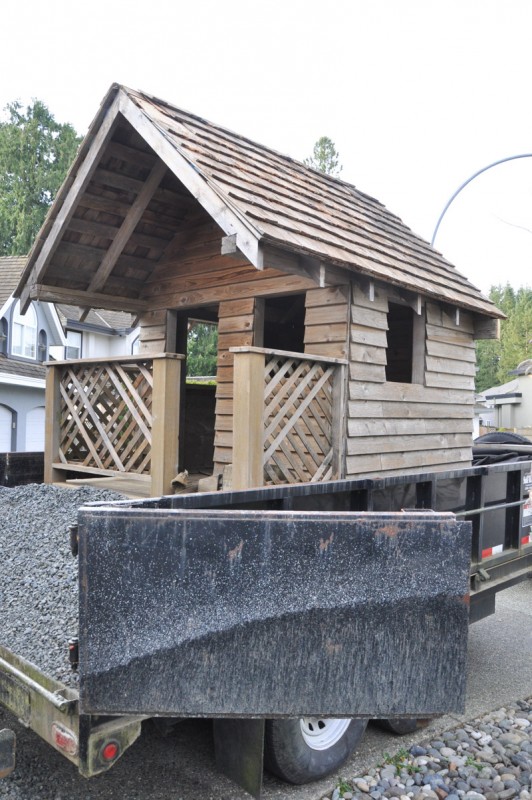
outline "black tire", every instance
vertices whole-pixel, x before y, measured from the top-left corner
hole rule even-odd
[[[420,719],[396,718],[394,719],[385,719],[375,720],[376,724],[381,728],[390,732],[396,735],[405,735],[413,733],[427,726],[430,720],[426,719]]]
[[[511,432],[501,431],[497,431],[492,433],[481,435],[474,440],[474,444],[526,444],[532,444],[532,441],[525,436]]]
[[[367,725],[367,720],[356,719],[342,720],[306,718],[285,720],[267,720],[265,731],[265,766],[268,771],[285,781],[294,784],[302,784],[322,778],[339,768],[353,752],[363,735]],[[329,747],[326,733],[320,735],[319,730],[326,731],[328,726],[331,733]],[[316,741],[309,744],[312,739],[312,728],[316,729]]]

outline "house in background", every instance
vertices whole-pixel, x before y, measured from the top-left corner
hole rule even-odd
[[[436,251],[379,202],[350,185],[147,94],[114,84],[104,99],[31,252],[17,291],[24,309],[33,299],[130,312],[140,319],[140,347],[137,357],[111,363],[70,362],[53,368],[45,464],[47,481],[62,481],[75,475],[142,478],[153,495],[169,493],[177,470],[199,468],[197,441],[185,435],[198,422],[210,436],[209,468],[216,477],[232,468],[232,487],[455,469],[471,465],[476,338],[497,337],[501,312]],[[212,323],[219,327],[216,381],[208,407],[191,401],[182,366],[187,356],[187,327],[190,320]]]
[[[484,409],[480,415],[484,423],[496,428],[501,428],[523,433],[525,435],[530,436],[532,432],[532,359],[527,359],[519,364],[516,369],[509,372],[513,379],[502,385],[490,388],[481,393],[484,405]]]
[[[12,296],[26,265],[27,257],[0,257],[0,452],[39,451],[44,450],[46,361],[68,357],[105,356],[131,353],[137,334],[131,329],[132,315],[127,313],[90,311],[86,319],[82,320],[83,313],[79,308],[37,301],[31,303],[25,314],[21,313],[20,302]]]

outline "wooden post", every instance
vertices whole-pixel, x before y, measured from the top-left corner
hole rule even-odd
[[[232,489],[239,490],[264,486],[263,464],[264,454],[264,384],[265,354],[254,352],[234,352],[234,395],[233,418],[233,456]]]
[[[163,357],[155,357],[153,361],[152,436],[151,469],[151,496],[157,496],[172,493],[172,480],[177,472],[179,453],[179,436],[180,380],[182,361],[183,356],[168,354]]]
[[[333,480],[343,479],[345,476],[345,444],[347,437],[347,424],[346,403],[347,381],[347,366],[339,364],[335,368],[333,380],[332,401],[332,411],[331,416],[333,457],[332,461],[333,473]]]
[[[47,370],[45,394],[45,441],[44,464],[44,482],[50,484],[64,481],[65,473],[54,468],[53,464],[59,462],[61,423],[61,404],[60,385],[62,366],[48,366]]]

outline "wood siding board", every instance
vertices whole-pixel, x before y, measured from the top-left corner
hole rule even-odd
[[[445,374],[469,376],[476,376],[476,364],[473,362],[447,358],[428,356],[426,358],[426,366],[427,372],[435,372],[441,374]]]
[[[368,385],[351,380],[349,384],[349,394],[351,400],[385,400],[409,403],[433,403],[445,405],[449,403],[472,406],[474,402],[474,395],[469,391],[448,387],[446,391],[436,388],[429,388],[414,384],[385,383],[381,387],[373,384]]]
[[[347,443],[347,456],[353,456],[378,453],[378,454],[417,451],[417,452],[457,448],[465,448],[471,445],[471,430],[465,433],[433,434],[427,435],[405,436],[395,438],[389,437],[382,437],[378,439],[374,437],[366,437],[348,438]]]
[[[371,437],[375,439],[377,447],[386,449],[389,443],[381,443],[380,439],[392,439],[396,436],[400,441],[403,437],[416,436],[422,434],[430,434],[467,433],[471,440],[472,432],[472,419],[463,418],[459,419],[415,418],[370,419],[364,418],[360,419],[350,419],[348,423],[348,436],[356,442],[356,437]]]
[[[375,419],[399,419],[403,418],[424,419],[436,418],[441,419],[443,415],[450,420],[463,419],[472,420],[473,410],[471,405],[465,405],[446,403],[443,409],[442,404],[422,403],[408,403],[383,400],[375,401],[369,400],[349,401],[349,420],[356,422],[360,419],[366,418]]]

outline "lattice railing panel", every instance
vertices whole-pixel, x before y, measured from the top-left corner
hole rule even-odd
[[[90,363],[81,362],[63,365],[59,389],[61,398],[59,458],[65,465],[81,466],[109,471],[149,474],[151,465],[153,370],[152,359],[134,361]]]
[[[267,360],[265,366],[264,453],[264,475],[266,482],[274,484],[329,480],[333,475],[333,385],[335,366],[326,363],[272,354]]]

